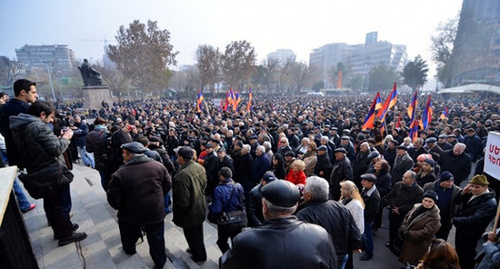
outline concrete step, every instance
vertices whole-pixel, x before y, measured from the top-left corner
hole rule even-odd
[[[58,247],[58,241],[53,239],[52,229],[48,227],[43,206],[43,200],[36,200],[37,208],[23,215],[31,240],[32,246],[40,268],[104,268],[108,269],[123,268],[153,268],[154,264],[150,256],[146,236],[143,242],[137,242],[137,254],[133,255],[124,254],[121,243],[116,214],[116,210],[112,209],[107,202],[105,193],[101,186],[98,172],[80,164],[75,164],[73,171],[75,178],[71,184],[72,206],[72,221],[80,225],[79,231],[88,233],[88,238],[80,242],[62,247]],[[172,214],[168,214],[165,220],[165,240],[168,259],[164,268],[207,268],[218,268],[218,259],[222,255],[216,244],[217,236],[217,228],[206,221],[204,225],[204,235],[208,258],[206,262],[194,263],[186,251],[188,247],[181,228],[172,223]]]

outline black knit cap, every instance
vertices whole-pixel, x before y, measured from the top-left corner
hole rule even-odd
[[[435,193],[433,190],[430,190],[426,191],[423,195],[422,199],[425,198],[429,198],[434,200],[435,203],[438,199],[438,195],[437,197],[436,191]]]

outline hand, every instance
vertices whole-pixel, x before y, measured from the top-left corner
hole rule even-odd
[[[72,130],[76,130],[79,128],[75,126],[71,126],[70,129]]]
[[[488,241],[495,242],[497,238],[496,234],[494,234],[496,233],[492,231],[488,233]]]
[[[319,173],[319,176],[323,176],[324,174],[323,170],[322,172],[321,170]]]
[[[467,184],[462,191],[462,195],[463,193],[464,195],[469,193],[470,192],[472,188],[471,184]]]
[[[71,139],[73,135],[73,131],[71,129],[67,129],[69,130],[64,131],[62,135],[62,139],[63,138],[70,140]]]
[[[392,212],[399,215],[399,211],[398,207],[396,207],[392,209]]]

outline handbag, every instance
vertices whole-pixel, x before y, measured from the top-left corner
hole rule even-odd
[[[220,214],[209,214],[208,219],[210,222],[215,223],[220,226],[223,226],[232,224],[237,225],[241,227],[247,227],[247,218],[246,213],[244,209],[226,212],[225,210],[228,206],[234,195],[235,188],[233,184],[230,197],[225,205],[224,205]],[[240,201],[242,204],[241,197],[240,197]]]
[[[72,182],[74,176],[65,165],[63,162],[58,159],[53,163],[36,172],[25,174],[22,173],[17,177],[22,181],[25,188],[28,192],[33,198],[38,199],[43,198],[56,192],[62,185],[68,184]]]

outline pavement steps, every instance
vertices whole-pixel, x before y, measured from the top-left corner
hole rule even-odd
[[[129,256],[123,252],[121,244],[116,214],[115,210],[111,208],[107,202],[105,193],[101,186],[98,172],[80,164],[75,164],[73,170],[75,177],[71,185],[73,222],[80,224],[79,230],[87,233],[89,237],[81,242],[58,248],[57,241],[53,239],[52,229],[48,227],[43,207],[43,200],[35,200],[37,206],[35,210],[24,214],[25,223],[29,234],[34,252],[40,268],[60,269],[87,268],[123,269],[136,268],[153,268],[154,264],[150,256],[146,236],[143,242],[137,243],[137,254]],[[188,247],[181,228],[174,225],[172,221],[172,214],[168,214],[165,220],[165,238],[168,260],[163,268],[172,269],[199,268],[206,269],[218,268],[218,259],[222,255],[216,244],[217,236],[216,227],[206,221],[204,225],[204,235],[208,258],[207,262],[195,263],[186,251]]]

